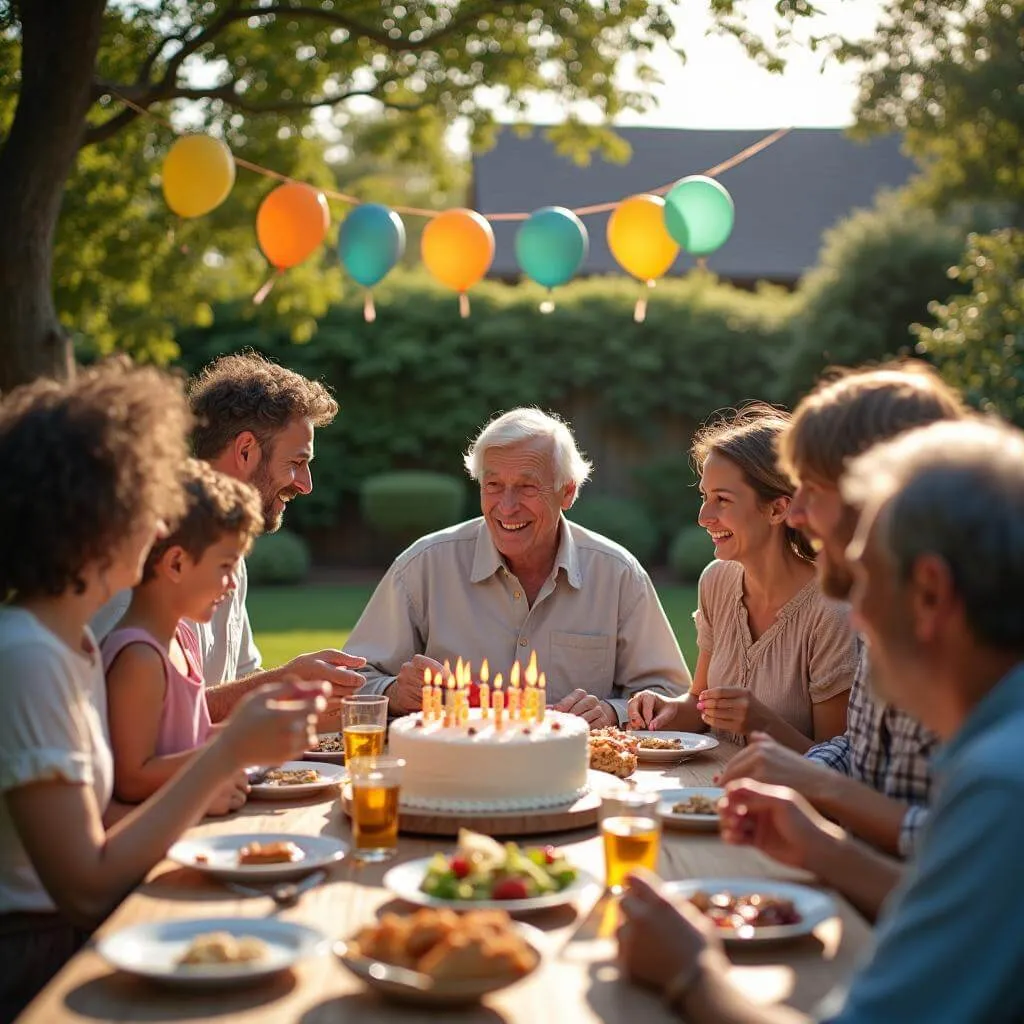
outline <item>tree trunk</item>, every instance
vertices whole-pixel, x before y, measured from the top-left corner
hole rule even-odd
[[[10,132],[0,152],[0,393],[39,376],[66,377],[74,370],[72,346],[57,317],[52,290],[53,243],[66,181],[73,168],[84,130],[86,114],[92,102],[91,89],[106,0],[23,0],[16,4],[22,29],[22,77],[18,103]]]

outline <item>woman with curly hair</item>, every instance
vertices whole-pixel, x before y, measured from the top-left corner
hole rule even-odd
[[[765,733],[799,753],[845,730],[848,697],[857,663],[856,643],[847,606],[824,597],[815,578],[814,551],[805,537],[787,522],[794,485],[777,466],[776,445],[790,419],[787,413],[758,402],[699,430],[691,450],[700,475],[701,506],[698,521],[714,541],[715,559],[699,578],[696,620],[699,653],[691,691],[680,699],[644,692],[630,702],[630,721],[638,728],[695,730],[710,727],[741,743],[756,733]]]
[[[12,391],[0,406],[0,478],[6,483],[0,513],[0,708],[0,963],[0,1019],[11,1020],[83,941],[85,931],[100,922],[163,856],[175,838],[204,814],[214,796],[247,763],[280,763],[305,748],[315,713],[324,706],[322,685],[269,687],[241,702],[218,736],[154,796],[108,830],[104,824],[113,775],[102,664],[88,621],[111,594],[138,581],[149,549],[167,521],[178,518],[184,507],[180,478],[190,417],[179,382],[158,371],[118,361],[81,372],[72,383],[41,381]],[[292,699],[283,711],[270,698],[286,695]]]

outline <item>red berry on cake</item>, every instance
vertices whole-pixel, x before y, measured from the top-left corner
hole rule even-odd
[[[561,724],[556,721],[551,724],[551,730],[555,732],[561,731]]]
[[[467,730],[467,734],[470,736],[475,736],[477,733],[477,729],[471,725]]]

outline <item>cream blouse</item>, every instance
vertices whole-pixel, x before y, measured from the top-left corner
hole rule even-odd
[[[755,641],[752,637],[743,597],[744,570],[738,562],[716,560],[703,571],[698,586],[698,609],[694,614],[700,651],[710,656],[708,667],[708,687],[743,687],[803,735],[813,739],[813,705],[850,690],[857,664],[856,638],[849,619],[849,605],[826,598],[814,579],[795,594],[779,612],[774,623]]]

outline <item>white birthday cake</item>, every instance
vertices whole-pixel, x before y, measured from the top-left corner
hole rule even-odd
[[[389,753],[407,761],[402,781],[401,804],[411,808],[456,812],[532,810],[571,804],[587,791],[588,749],[588,724],[581,718],[547,710],[543,722],[504,720],[499,728],[492,712],[484,718],[479,709],[472,709],[465,724],[446,726],[440,718],[425,721],[421,712],[392,722],[389,732]]]

